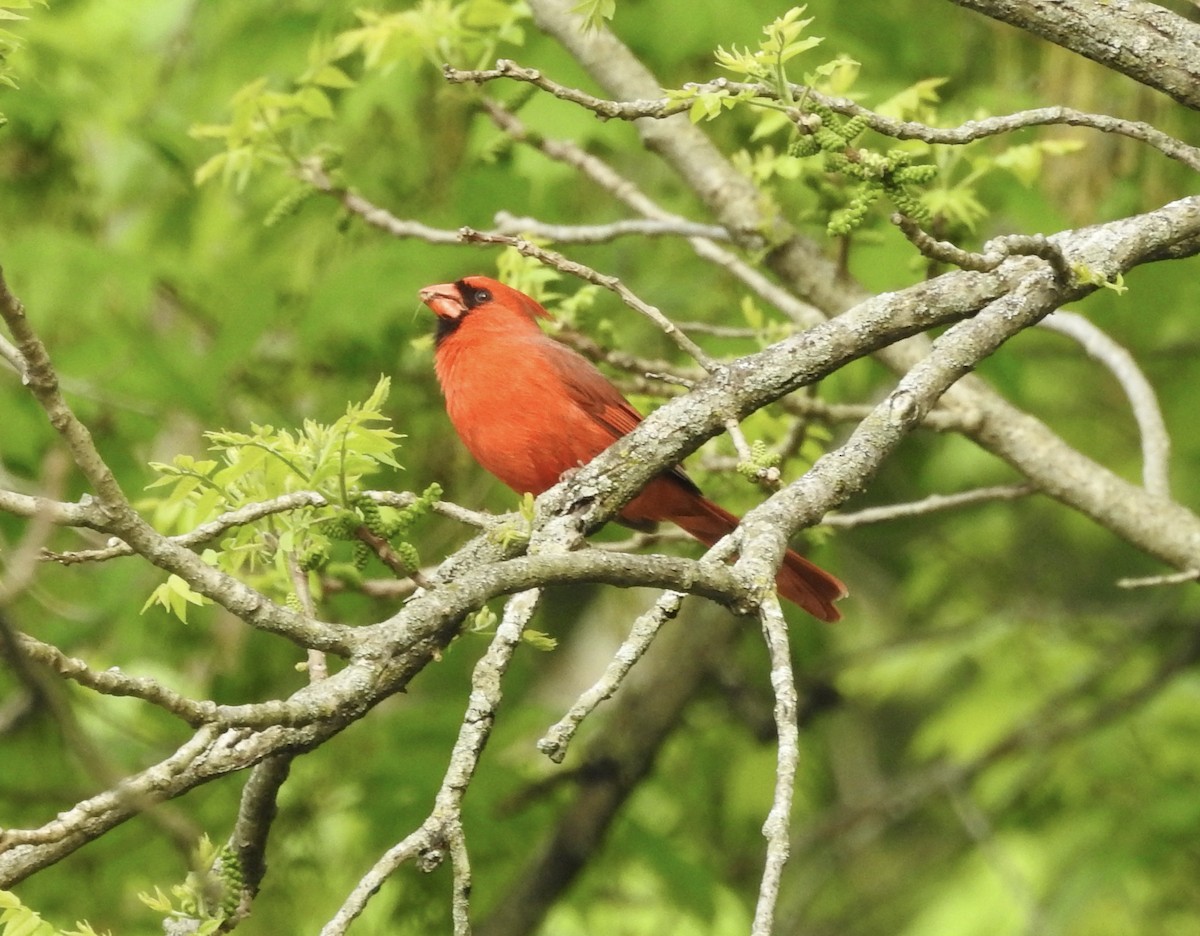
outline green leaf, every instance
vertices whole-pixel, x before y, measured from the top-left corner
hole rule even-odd
[[[1057,155],[1074,152],[1083,148],[1083,141],[1069,140],[1057,140],[1010,146],[994,157],[994,165],[1010,172],[1023,184],[1028,187],[1034,185],[1041,175],[1045,155]]]
[[[522,640],[531,646],[541,651],[548,652],[555,650],[558,645],[557,639],[543,632],[531,629],[527,629],[522,632]]]
[[[972,230],[978,222],[987,216],[988,211],[975,195],[974,190],[961,186],[950,189],[935,189],[922,193],[920,200],[933,217],[943,217]]]
[[[209,599],[193,591],[184,579],[172,573],[164,583],[154,590],[141,609],[142,614],[154,604],[159,604],[182,622],[187,624],[187,610],[189,605],[203,606],[212,603]]]
[[[0,890],[0,936],[55,936],[55,928],[46,922],[36,913],[22,904],[18,898],[11,892]]]
[[[884,116],[900,120],[916,119],[926,114],[929,106],[939,102],[938,89],[947,82],[948,78],[937,77],[920,80],[877,105],[874,110]]]
[[[296,93],[296,100],[307,113],[315,117],[323,119],[332,119],[334,115],[334,109],[328,96],[316,86],[307,86]]]
[[[347,89],[355,86],[356,82],[340,68],[334,65],[326,63],[317,70],[309,80],[313,84],[336,89]]]
[[[616,0],[582,0],[571,8],[573,12],[583,17],[586,29],[592,30],[600,28],[607,21],[611,21],[615,15],[616,5]]]

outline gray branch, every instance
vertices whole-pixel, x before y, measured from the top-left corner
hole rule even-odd
[[[933,144],[959,145],[1031,127],[1056,125],[1082,127],[1139,141],[1192,168],[1200,169],[1200,151],[1146,123],[1059,106],[1033,109],[966,122],[956,127],[937,127],[915,121],[904,121],[882,115],[850,99],[831,97],[805,85],[791,85],[792,98],[818,104],[843,115],[863,118],[869,127],[882,135],[901,140],[914,139]],[[500,60],[494,69],[468,70],[444,68],[447,81],[483,83],[503,79],[525,82],[585,108],[605,119],[637,120],[674,118],[690,110],[690,99],[663,97],[617,100],[601,98],[558,83],[537,69],[525,68],[508,60]],[[697,93],[721,93],[743,95],[779,101],[779,93],[766,85],[720,79],[689,83],[686,88]],[[802,124],[804,115],[799,109],[790,111],[797,124]]]
[[[1188,20],[1157,4],[1138,0],[1108,0],[1101,5],[1089,0],[1057,0],[1050,2],[1035,0],[951,0],[956,4],[1033,33],[1165,93],[1187,107],[1200,111],[1200,24]]]
[[[1120,385],[1129,401],[1140,432],[1143,457],[1143,486],[1152,494],[1170,498],[1169,466],[1170,436],[1154,388],[1129,351],[1080,314],[1059,310],[1039,323],[1042,327],[1074,339],[1091,357],[1105,365]]]

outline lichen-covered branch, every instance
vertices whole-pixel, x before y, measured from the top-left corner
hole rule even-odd
[[[1109,0],[1099,7],[1089,0],[1056,0],[1052,4],[1030,0],[950,0],[956,4],[1035,34],[1165,93],[1187,107],[1200,111],[1200,59],[1195,52],[1200,46],[1200,25],[1158,4],[1136,0]]]
[[[772,805],[763,826],[763,834],[767,841],[767,852],[751,932],[752,936],[769,936],[773,933],[783,871],[790,853],[791,810],[800,755],[799,744],[798,700],[791,660],[791,651],[787,625],[777,598],[771,597],[760,607],[760,621],[770,660],[770,679],[775,699],[774,710],[777,748],[775,786]]]
[[[959,145],[1032,127],[1053,126],[1076,126],[1127,137],[1143,143],[1192,168],[1200,170],[1200,149],[1175,138],[1146,123],[1059,106],[1039,108],[968,121],[956,127],[939,127],[887,117],[849,99],[832,97],[804,85],[791,85],[793,99],[807,101],[846,116],[863,118],[869,128],[885,136],[901,140],[920,140],[932,144]],[[447,80],[456,83],[481,83],[505,79],[527,83],[593,112],[601,118],[628,120],[651,119],[660,120],[687,113],[691,106],[689,99],[661,97],[651,99],[615,100],[597,97],[554,81],[538,69],[526,68],[508,60],[499,60],[493,69],[463,70],[446,67],[444,73]],[[687,87],[697,93],[718,92],[753,95],[768,100],[779,100],[779,92],[764,85],[743,83],[719,78],[711,81],[690,83]]]
[[[605,722],[584,747],[573,770],[575,789],[544,841],[536,845],[529,860],[510,874],[508,889],[475,928],[476,936],[516,936],[533,932],[553,904],[574,881],[599,847],[622,805],[651,769],[663,744],[678,725],[684,709],[729,654],[736,640],[745,632],[746,620],[722,614],[706,614],[702,606],[689,617],[686,627],[665,628],[642,664],[616,697]]]
[[[520,642],[522,634],[539,603],[541,592],[535,589],[515,595],[507,604],[504,615],[487,650],[477,663],[472,676],[468,706],[431,813],[421,826],[384,854],[359,882],[331,920],[321,929],[321,936],[340,936],[365,908],[367,903],[387,878],[408,861],[420,858],[424,871],[433,870],[447,854],[451,859],[454,881],[452,908],[455,936],[470,934],[469,905],[471,885],[470,866],[461,817],[462,802],[491,733],[503,695],[502,679]]]

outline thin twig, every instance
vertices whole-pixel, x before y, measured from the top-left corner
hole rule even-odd
[[[4,337],[0,335],[0,359],[3,359],[21,379],[23,384],[26,379],[26,368],[24,359],[15,346]]]
[[[21,652],[28,658],[44,665],[61,676],[98,693],[115,697],[135,698],[169,713],[195,729],[209,723],[225,729],[229,727],[264,729],[276,726],[301,727],[330,716],[331,710],[328,701],[315,708],[302,693],[290,699],[274,699],[242,705],[220,705],[210,700],[194,700],[178,693],[153,678],[128,675],[115,666],[100,671],[92,668],[84,661],[68,655],[53,645],[18,631],[14,638]],[[354,691],[354,674],[347,668],[329,679],[330,683],[341,682],[349,693]]]
[[[522,634],[540,599],[541,591],[534,589],[515,595],[508,603],[491,644],[472,673],[470,699],[432,812],[420,827],[386,852],[360,880],[333,917],[321,930],[321,936],[341,936],[391,874],[407,861],[418,859],[423,870],[433,870],[445,858],[445,850],[449,848],[454,879],[453,915],[455,936],[469,936],[470,867],[461,825],[461,804],[490,735],[502,694],[502,678],[520,642]]]
[[[890,219],[922,255],[939,262],[955,266],[961,269],[982,272],[989,272],[997,268],[1004,258],[1001,254],[986,255],[969,251],[959,247],[951,242],[937,239],[922,229],[918,222],[909,216],[899,213],[893,213]]]
[[[727,230],[717,225],[702,224],[681,219],[624,219],[605,224],[583,225],[552,224],[528,217],[519,217],[501,210],[494,216],[497,232],[510,235],[531,236],[547,239],[557,243],[582,244],[606,243],[621,237],[656,237],[669,236],[727,241],[731,238]]]
[[[555,269],[616,293],[628,306],[651,320],[686,353],[710,373],[718,370],[719,364],[657,308],[642,300],[617,277],[600,273],[592,268],[519,237],[480,231],[466,227],[459,230],[463,242],[496,244],[510,247]]]
[[[614,292],[631,308],[649,318],[686,353],[712,373],[719,365],[657,308],[640,299],[615,276],[606,275],[553,251],[548,250],[522,238],[497,232],[489,232],[463,227],[455,233],[453,242],[492,244],[508,246],[553,268]],[[447,232],[397,218],[358,195],[335,185],[320,166],[305,166],[301,176],[317,190],[338,198],[344,206],[365,221],[397,237],[415,237],[434,243],[447,243]]]
[[[157,800],[153,799],[155,789],[165,785],[164,780],[185,771],[214,744],[221,730],[215,725],[205,725],[166,759],[119,782],[115,786],[59,812],[55,819],[36,829],[19,829],[7,828],[0,830],[0,854],[26,846],[48,845],[76,839],[85,834],[82,827],[89,824],[106,824],[108,807],[119,801],[126,816]],[[0,875],[0,888],[15,882]],[[99,832],[88,831],[89,840],[106,830],[102,828]],[[34,869],[21,869],[31,874]],[[107,822],[108,828],[116,822]]]
[[[740,426],[735,418],[726,419],[725,425],[726,431],[732,441],[738,457],[737,468],[744,470],[746,466],[752,465],[754,460],[753,451]],[[757,467],[753,478],[769,489],[778,489],[781,483],[781,472],[777,466],[772,465],[764,467]]]
[[[193,549],[211,542],[232,528],[253,523],[266,517],[306,507],[324,507],[329,503],[319,492],[297,491],[265,501],[253,503],[224,513],[186,533],[168,537],[169,541],[184,548]],[[134,555],[136,551],[127,543],[115,539],[106,546],[100,549],[59,552],[44,552],[43,558],[65,565],[87,562],[101,562],[121,557]]]
[[[23,633],[14,636],[24,655],[44,665],[58,674],[96,692],[116,697],[132,697],[153,705],[179,718],[193,727],[220,720],[216,703],[209,701],[196,701],[178,694],[154,678],[129,676],[116,667],[98,671],[91,668],[82,660],[68,655],[53,645]]]
[[[115,476],[99,454],[89,431],[70,409],[61,395],[58,378],[45,346],[35,332],[19,299],[11,292],[0,270],[0,313],[15,341],[17,349],[26,366],[23,381],[67,446],[75,462],[89,482],[104,507],[113,512],[132,515],[133,511]]]
[[[956,509],[980,503],[1001,500],[1015,500],[1037,492],[1033,485],[1015,484],[985,487],[947,495],[935,494],[917,501],[869,508],[847,513],[830,513],[825,516],[823,523],[831,527],[847,529],[860,526],[922,516],[941,511]]]
[[[307,507],[327,507],[333,504],[317,491],[296,491],[264,501],[251,503],[224,513],[186,533],[168,537],[169,542],[190,549],[195,549],[216,539],[229,530],[239,526],[251,524],[270,516]],[[135,554],[133,548],[118,539],[101,549],[43,553],[43,558],[66,565],[84,562],[99,562]],[[462,523],[480,528],[489,528],[495,521],[491,515],[461,507],[450,502],[438,501],[431,506],[434,511]],[[417,499],[412,492],[367,491],[362,493],[380,505],[401,508],[409,506]]]
[[[82,529],[98,530],[104,526],[104,516],[94,498],[85,495],[79,502],[61,502],[11,490],[0,490],[0,511],[22,518],[40,517],[57,526],[74,527]]]
[[[1031,127],[1061,125],[1084,127],[1137,140],[1194,169],[1200,170],[1200,149],[1182,142],[1146,123],[1079,111],[1065,106],[1040,108],[966,122],[954,128],[939,128],[913,121],[903,121],[885,117],[849,99],[832,97],[806,86],[791,85],[792,99],[811,101],[845,116],[862,117],[871,129],[885,136],[901,140],[917,139],[932,144],[958,145]],[[539,70],[525,68],[509,60],[499,59],[494,69],[464,70],[443,66],[444,78],[453,83],[480,83],[496,80],[513,80],[531,84],[591,111],[604,119],[635,120],[645,118],[663,119],[690,110],[694,100],[687,98],[660,98],[648,100],[616,101],[600,98],[548,79]],[[719,78],[708,82],[690,82],[684,87],[699,94],[712,93],[753,96],[778,101],[778,91],[765,85],[744,83]]]
[[[53,509],[52,505],[58,502],[64,488],[69,462],[61,449],[53,449],[43,458],[41,486],[44,492],[38,499],[39,503],[46,505],[46,509],[35,514],[17,545],[7,550],[7,566],[0,580],[0,607],[6,606],[33,584],[38,563],[38,557],[54,529]]]
[[[1196,581],[1200,581],[1200,569],[1187,569],[1175,573],[1144,577],[1119,578],[1116,583],[1118,587],[1125,589],[1132,589],[1154,587],[1159,587],[1167,585],[1189,584]]]
[[[583,721],[604,701],[612,697],[635,664],[642,658],[665,623],[677,615],[685,595],[679,592],[667,591],[659,597],[654,606],[637,618],[628,635],[614,654],[599,680],[583,693],[560,720],[553,725],[537,743],[537,749],[558,764],[564,760],[571,741]]]
[[[770,677],[775,699],[774,713],[777,732],[777,757],[775,785],[772,805],[762,830],[767,842],[767,852],[751,932],[752,936],[769,936],[773,931],[783,869],[790,854],[790,818],[800,753],[799,746],[798,701],[792,665],[787,625],[777,596],[768,594],[760,606],[759,615],[770,660]]]
[[[1036,256],[1048,262],[1061,282],[1070,282],[1074,274],[1060,249],[1043,235],[1004,235],[988,240],[981,253],[967,251],[947,241],[937,240],[922,229],[914,219],[900,213],[893,213],[891,220],[920,252],[931,259],[976,272],[990,272],[996,269],[1007,259],[1014,256]]]
[[[570,141],[553,139],[531,132],[517,116],[495,100],[485,99],[482,105],[496,126],[514,140],[535,149],[551,160],[571,167],[617,200],[651,220],[679,227],[692,223],[668,211],[639,189],[633,181],[623,176],[602,160]],[[695,253],[703,259],[727,271],[763,299],[773,305],[798,324],[809,327],[824,320],[825,316],[813,306],[801,300],[777,284],[733,252],[705,237],[688,238]]]
[[[287,556],[287,567],[294,594],[302,612],[310,619],[316,619],[316,609],[309,584],[308,572],[301,567],[298,557],[292,553]],[[328,678],[328,666],[326,654],[320,650],[307,647],[306,656],[306,667],[310,684],[320,682]]]
[[[1042,320],[1039,326],[1071,338],[1083,347],[1087,354],[1105,366],[1119,383],[1129,402],[1139,429],[1143,460],[1143,485],[1149,493],[1170,498],[1169,459],[1171,443],[1169,433],[1153,386],[1128,350],[1082,315],[1059,310]]]
[[[406,560],[395,550],[387,539],[371,530],[364,524],[360,524],[354,531],[355,538],[366,544],[374,553],[398,578],[411,580],[419,588],[428,588],[432,585],[419,568],[410,567]]]

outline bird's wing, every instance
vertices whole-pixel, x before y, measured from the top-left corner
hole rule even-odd
[[[642,420],[642,416],[623,396],[620,392],[591,362],[570,348],[547,337],[547,350],[546,359],[574,401],[598,424],[610,433],[613,442],[632,431]],[[666,472],[677,479],[687,488],[699,494],[699,489],[679,465]]]
[[[641,414],[627,401],[616,387],[589,361],[569,347],[547,338],[546,360],[574,402],[611,433],[613,441],[633,430],[642,419]]]

